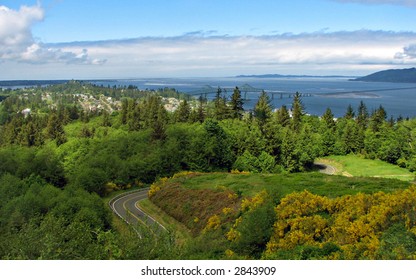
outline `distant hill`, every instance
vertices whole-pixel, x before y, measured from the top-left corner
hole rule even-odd
[[[36,86],[51,85],[62,84],[67,82],[70,80],[3,80],[5,81],[0,81],[0,87],[10,87],[21,86],[19,87],[28,86],[26,87]]]
[[[347,76],[333,75],[327,76],[307,75],[290,75],[272,74],[263,74],[259,75],[239,75],[235,77],[240,78],[351,78],[354,76]]]
[[[408,69],[394,69],[386,70],[374,73],[367,76],[362,77],[354,79],[352,79],[352,81],[356,81],[377,82],[381,82],[404,83],[416,83],[416,68],[410,68]]]

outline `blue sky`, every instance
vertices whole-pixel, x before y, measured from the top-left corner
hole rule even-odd
[[[362,75],[388,68],[401,68],[414,67],[416,63],[416,0],[292,0],[288,1],[270,0],[140,0],[95,1],[75,0],[2,0],[0,4],[0,79],[113,78],[205,76],[221,76],[270,73],[326,75],[338,74],[351,75]]]

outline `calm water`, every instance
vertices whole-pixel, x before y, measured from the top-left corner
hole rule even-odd
[[[226,95],[230,96],[233,93],[231,89],[237,86],[241,88],[246,84],[258,89],[263,89],[267,92],[274,95],[272,102],[273,108],[280,108],[283,104],[290,108],[294,93],[299,92],[304,96],[302,99],[306,108],[306,112],[313,115],[322,115],[325,111],[327,107],[331,108],[335,116],[339,117],[345,114],[347,106],[350,104],[356,109],[362,99],[370,112],[381,105],[386,109],[388,116],[392,116],[396,118],[400,115],[404,117],[416,117],[416,84],[386,83],[359,82],[349,81],[344,78],[223,78],[175,78],[157,79],[148,79],[120,80],[109,82],[103,82],[104,85],[134,85],[141,89],[155,89],[167,87],[174,88],[181,92],[192,93],[209,86],[215,89],[219,87],[224,88],[229,88]],[[251,92],[241,92],[247,96],[244,106],[245,109],[252,109],[257,100],[259,93]],[[216,93],[209,93],[206,98],[212,99]]]

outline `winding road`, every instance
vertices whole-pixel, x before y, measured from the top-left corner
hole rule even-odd
[[[148,198],[148,194],[149,188],[146,188],[135,191],[127,192],[119,195],[110,200],[109,205],[113,212],[117,215],[127,223],[134,226],[140,223],[147,227],[155,233],[161,230],[166,230],[166,228],[149,215],[139,208],[138,203],[140,201]]]
[[[332,166],[325,163],[320,162],[316,162],[315,165],[319,170],[319,172],[323,173],[324,174],[331,175],[335,175],[337,171],[335,167]]]
[[[145,212],[138,206],[138,202],[148,198],[148,194],[149,188],[146,188],[138,190],[123,193],[115,197],[109,201],[109,205],[113,212],[123,220],[127,223],[133,226],[136,226],[140,223],[148,228],[153,232],[156,233],[162,230],[167,230],[166,228]],[[325,174],[332,175],[336,174],[337,171],[335,167],[322,162],[315,162],[315,166],[318,168],[320,172]]]

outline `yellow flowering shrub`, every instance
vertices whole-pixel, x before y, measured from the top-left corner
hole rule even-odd
[[[227,240],[231,241],[235,241],[239,239],[241,235],[241,233],[236,230],[234,229],[236,228],[231,228],[226,234],[226,236]]]
[[[238,199],[238,195],[235,193],[231,192],[228,194],[228,198],[232,200],[237,200]]]
[[[161,188],[157,183],[153,183],[150,187],[148,194],[149,198],[153,197],[157,192],[161,190]]]
[[[384,232],[394,224],[401,223],[410,234],[416,234],[416,186],[408,189],[388,194],[381,192],[370,194],[359,193],[355,195],[347,195],[333,199],[313,194],[306,191],[298,193],[293,193],[282,199],[280,204],[275,207],[276,219],[272,236],[267,245],[266,256],[281,250],[290,250],[300,246],[309,245],[320,249],[324,244],[329,243],[336,245],[341,250],[326,257],[333,259],[339,258],[352,259],[375,259],[379,257],[379,250],[382,245],[382,237]],[[409,255],[409,250],[399,244],[392,251],[397,258],[414,258],[415,254]]]
[[[225,251],[225,253],[226,257],[230,258],[234,256],[235,254],[232,250],[228,249]]]
[[[107,194],[113,192],[111,191],[116,191],[120,189],[114,182],[108,182],[105,186],[105,191]]]
[[[226,207],[222,209],[222,213],[225,215],[227,215],[233,212],[233,210],[231,208],[227,207]]]
[[[255,195],[253,198],[244,198],[241,203],[241,209],[243,212],[247,211],[251,211],[255,209],[259,206],[263,204],[265,200],[268,196],[268,194],[267,192],[263,190]]]
[[[176,178],[188,177],[186,176],[197,174],[196,172],[188,171],[183,171],[176,173],[171,177],[175,179]]]
[[[149,198],[152,198],[157,192],[161,190],[161,188],[165,186],[169,179],[170,178],[165,177],[160,179],[152,184],[151,185],[148,194]]]
[[[204,231],[212,230],[216,230],[220,227],[221,223],[221,220],[219,216],[217,215],[212,215],[208,220],[207,224],[204,229]]]

